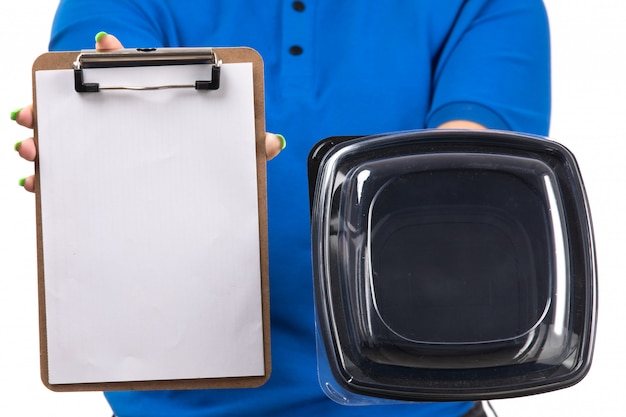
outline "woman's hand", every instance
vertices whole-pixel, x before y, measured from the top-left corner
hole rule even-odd
[[[12,113],[11,118],[21,125],[30,129],[34,128],[34,120],[32,106],[32,104]],[[29,161],[34,161],[36,157],[36,148],[33,137],[27,139],[17,143],[15,149],[21,157]],[[20,183],[27,191],[33,192],[35,183],[34,175],[33,175],[21,180]]]
[[[281,150],[285,148],[286,144],[284,137],[281,135],[270,133],[266,133],[265,139],[266,151],[266,159],[270,160],[279,154]],[[122,44],[115,36],[101,32],[96,35],[96,50],[101,52],[114,51],[124,48]],[[34,118],[32,104],[21,109],[14,111],[10,117],[20,125],[30,129],[34,128]],[[30,161],[34,161],[37,154],[37,150],[35,144],[34,139],[31,137],[15,144],[15,149],[23,159]],[[19,181],[27,191],[33,192],[35,188],[35,177],[32,175]]]

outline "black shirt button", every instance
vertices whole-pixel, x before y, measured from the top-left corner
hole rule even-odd
[[[305,10],[305,4],[301,1],[294,1],[292,4],[293,9],[299,12],[301,12]]]
[[[290,54],[295,55],[301,55],[303,52],[303,48],[297,45],[293,45],[295,46],[291,46],[289,49]]]

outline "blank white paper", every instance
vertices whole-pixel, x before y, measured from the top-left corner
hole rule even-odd
[[[263,335],[260,274],[258,200],[255,143],[252,64],[223,64],[220,89],[213,91],[198,91],[192,88],[145,91],[103,91],[96,93],[75,93],[72,69],[36,72],[42,231],[49,374],[50,384],[231,377],[264,375]],[[85,70],[85,81],[109,85],[152,85],[188,83],[211,77],[207,65],[184,65],[155,67]]]

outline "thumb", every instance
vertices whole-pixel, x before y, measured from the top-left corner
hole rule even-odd
[[[115,36],[108,34],[105,32],[99,32],[95,37],[96,44],[95,45],[97,51],[104,52],[118,50],[123,48],[123,46],[119,40]]]

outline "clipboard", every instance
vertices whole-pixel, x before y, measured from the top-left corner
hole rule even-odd
[[[33,97],[38,158],[35,162],[41,373],[43,383],[52,391],[189,389],[258,387],[268,380],[271,370],[269,334],[269,290],[267,237],[263,63],[259,54],[250,48],[149,48],[100,53],[94,51],[45,53],[33,65]]]

